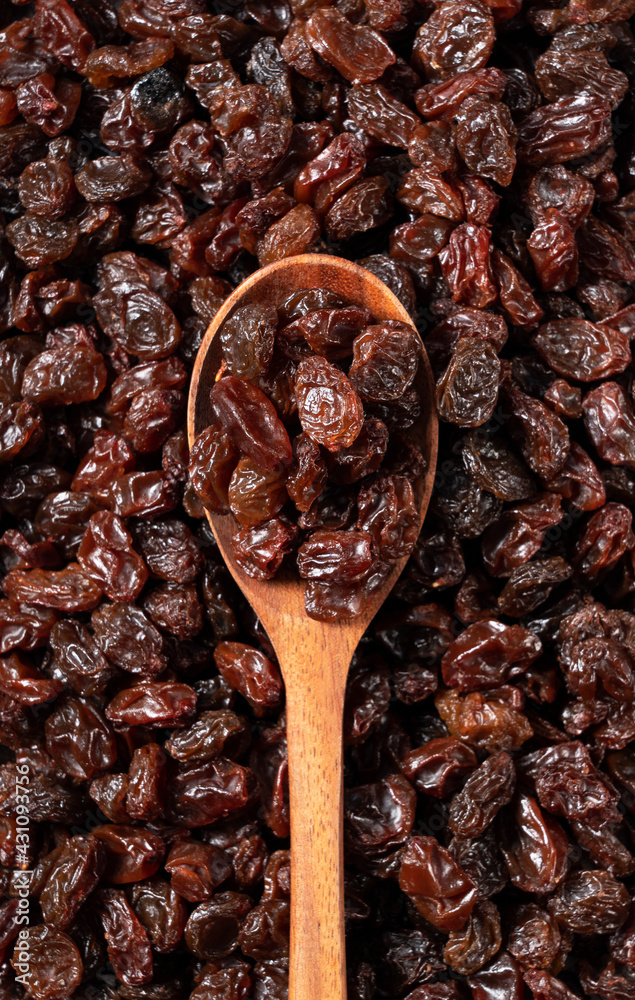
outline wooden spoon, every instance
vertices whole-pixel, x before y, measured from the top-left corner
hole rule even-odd
[[[360,618],[327,624],[309,619],[304,609],[304,583],[294,575],[263,582],[251,579],[239,568],[232,555],[230,540],[238,526],[232,515],[206,514],[227,567],[261,621],[276,652],[286,687],[286,714],[290,794],[292,868],[291,873],[290,1000],[345,1000],[346,976],[344,930],[342,724],[346,678],[350,662],[360,638],[398,578],[408,557],[397,563],[381,589],[373,595]],[[346,260],[325,255],[307,254],[278,261],[254,273],[235,290],[216,314],[199,349],[193,372],[188,407],[189,443],[212,422],[209,394],[222,360],[217,331],[236,308],[253,303],[277,305],[291,293],[305,288],[329,288],[347,302],[369,308],[378,320],[393,319],[413,325],[410,316],[392,292],[371,272]],[[421,449],[427,464],[419,514],[423,523],[433,484],[436,463],[438,428],[434,404],[434,383],[424,351],[416,382],[422,401],[422,417],[407,434]]]

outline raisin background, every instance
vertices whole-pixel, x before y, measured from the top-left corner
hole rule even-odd
[[[631,1000],[635,995],[635,412],[631,342],[635,329],[635,148],[633,144],[635,0],[39,0],[3,0],[0,17],[0,998],[11,1000],[287,1000],[290,868],[284,689],[274,650],[220,561],[204,512],[234,505],[242,511],[239,540],[245,570],[266,579],[300,550],[310,608],[320,610],[325,594],[314,568],[325,561],[340,611],[378,545],[396,559],[410,538],[408,486],[417,462],[407,440],[418,406],[410,386],[391,396],[377,378],[373,344],[358,352],[351,381],[365,397],[357,434],[350,442],[297,420],[298,399],[315,376],[337,379],[354,341],[372,322],[323,290],[300,293],[277,316],[254,314],[229,333],[217,409],[232,416],[259,403],[268,434],[209,431],[189,456],[184,421],[189,375],[206,327],[232,290],[259,266],[311,250],[356,260],[386,282],[414,318],[434,369],[440,424],[439,463],[429,514],[401,579],[361,642],[350,670],[344,724],[348,1000]],[[28,875],[30,975],[25,987],[18,979],[22,868]],[[29,848],[19,836],[17,778],[29,775]],[[329,558],[344,533],[344,559]]]

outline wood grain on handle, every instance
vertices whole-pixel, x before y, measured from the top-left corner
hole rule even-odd
[[[342,719],[347,662],[345,667],[326,658],[322,663],[312,662],[315,668],[311,685],[302,686],[287,682],[287,717],[291,826],[291,926],[289,995],[295,1000],[346,1000],[342,818],[343,814],[342,762]]]
[[[365,625],[351,622],[320,623],[303,614],[303,592],[297,586],[280,601],[286,583],[280,589],[272,591],[270,603],[260,605],[261,618],[275,649],[285,681],[291,832],[291,923],[289,1000],[346,1000],[346,973],[344,928],[342,722],[348,668]]]

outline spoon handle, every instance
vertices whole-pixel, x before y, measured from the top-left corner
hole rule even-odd
[[[302,668],[297,664],[287,672],[287,730],[291,823],[291,919],[289,1000],[346,1000],[346,970],[344,928],[342,728],[345,682],[350,653],[341,649],[340,656],[323,656]],[[346,663],[335,663],[345,653]],[[308,658],[305,648],[302,659]]]

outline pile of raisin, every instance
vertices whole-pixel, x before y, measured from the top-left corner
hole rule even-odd
[[[353,259],[386,282],[414,318],[435,374],[441,446],[431,507],[406,569],[357,649],[348,680],[344,725],[347,976],[351,1000],[635,1000],[635,405],[631,340],[635,332],[635,75],[634,0],[151,0],[0,0],[0,1000],[287,1000],[290,855],[284,686],[269,638],[223,566],[200,501],[200,464],[188,454],[184,412],[190,372],[206,328],[230,292],[261,265],[309,251]],[[329,319],[351,307],[326,297],[279,305],[273,353],[267,316],[262,337],[227,336],[223,407],[236,420],[230,389],[261,402],[273,427],[291,427],[277,458],[293,471],[312,534],[359,531],[366,484],[403,479],[413,401],[407,387],[396,402],[364,399],[362,479],[353,442],[336,451],[300,430],[304,373],[351,371]],[[276,438],[257,433],[248,448],[221,434],[208,443],[228,501],[234,468],[241,467],[238,506],[246,510],[254,463],[268,473],[267,503],[284,501],[277,470],[262,459]],[[263,558],[294,531],[282,506]],[[342,572],[361,572],[364,554],[353,545]],[[407,508],[396,486],[389,504]]]
[[[239,568],[259,581],[273,578],[290,552],[305,583],[305,605],[308,616],[325,622],[358,617],[397,561],[410,553],[419,532],[419,490],[425,463],[418,447],[406,441],[403,433],[421,413],[420,397],[413,384],[419,364],[420,341],[413,327],[400,321],[378,321],[368,309],[343,302],[334,292],[319,288],[296,291],[277,306],[247,305],[237,308],[218,331],[222,352],[222,372],[211,388],[210,399],[214,421],[197,436],[191,451],[190,478],[198,499],[213,513],[232,513],[239,525],[232,538],[232,551]]]

